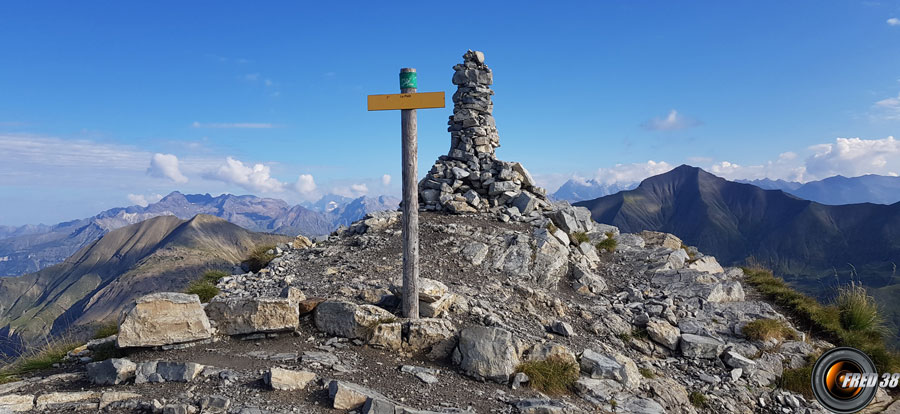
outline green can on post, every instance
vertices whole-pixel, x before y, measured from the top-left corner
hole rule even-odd
[[[403,89],[413,88],[417,88],[417,76],[416,72],[412,71],[406,71],[400,73],[400,88]]]

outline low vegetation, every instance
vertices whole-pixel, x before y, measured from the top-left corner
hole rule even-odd
[[[708,403],[708,399],[703,393],[696,391],[692,391],[689,395],[689,400],[691,404],[695,407],[699,408],[703,408],[707,407]]]
[[[814,363],[810,363],[800,368],[792,369],[785,369],[779,383],[780,388],[801,394],[806,398],[810,400],[815,399],[811,385],[811,377]]]
[[[796,340],[797,336],[794,330],[792,329],[783,321],[772,319],[757,319],[744,326],[743,333],[748,339],[765,342],[773,339],[779,342],[786,340]]]
[[[865,293],[864,288],[857,284],[839,290],[837,299],[833,305],[823,305],[812,298],[791,288],[787,283],[773,275],[771,271],[759,268],[744,268],[748,283],[769,299],[779,305],[813,333],[840,346],[850,346],[861,350],[871,357],[880,372],[894,372],[900,369],[900,355],[888,349],[885,343],[883,330],[880,324],[881,319],[873,298]]]
[[[584,232],[575,232],[571,234],[572,238],[575,242],[575,244],[588,243],[590,242],[590,237]]]
[[[614,252],[617,247],[617,242],[615,238],[613,233],[610,232],[606,233],[607,238],[597,244],[596,247],[599,252],[607,251],[608,252]]]
[[[648,379],[652,379],[656,377],[655,373],[651,370],[647,368],[639,368],[640,373],[643,377]]]
[[[220,279],[228,275],[228,274],[222,271],[214,271],[206,271],[200,278],[192,282],[185,291],[185,293],[198,295],[202,303],[207,303],[220,292],[216,285]]]
[[[839,293],[836,302],[840,315],[840,323],[843,328],[850,331],[871,331],[884,332],[884,320],[880,314],[874,298],[868,294],[866,290],[861,284],[851,283],[851,285],[839,289]]]
[[[51,368],[56,364],[62,362],[68,352],[80,346],[79,343],[66,340],[55,340],[36,350],[22,355],[10,364],[2,369],[0,369],[0,383],[4,383],[16,381],[22,376],[26,374]]]
[[[274,254],[270,254],[269,251],[274,250],[276,246],[272,245],[262,245],[255,248],[250,254],[246,262],[251,272],[258,272],[267,266],[275,256]]]
[[[522,364],[518,367],[517,372],[524,372],[529,378],[529,386],[538,391],[550,395],[560,395],[571,392],[572,389],[579,376],[579,371],[576,364],[558,357],[551,357],[545,360],[529,361]]]

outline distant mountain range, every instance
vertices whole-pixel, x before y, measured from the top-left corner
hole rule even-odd
[[[585,180],[569,179],[555,192],[550,197],[555,200],[564,200],[574,202],[592,199],[616,193],[620,191],[634,189],[638,184],[637,182],[629,183],[619,183],[605,184],[593,179]]]
[[[300,234],[311,236],[328,234],[340,225],[347,225],[370,212],[398,208],[399,199],[387,196],[350,199],[332,195],[326,196],[308,208],[300,205],[292,206],[282,200],[245,195],[241,196],[226,194],[215,197],[208,194],[185,194],[175,191],[160,200],[145,207],[137,206],[110,209],[92,217],[51,225],[29,225],[18,227],[0,226],[0,276],[13,276],[33,272],[61,262],[65,259],[110,231],[158,216],[171,215],[183,219],[189,219],[198,214],[207,214],[222,218],[251,231],[275,233],[293,236]]]
[[[289,241],[292,237],[252,232],[217,217],[200,215],[186,221],[170,215],[153,218],[117,229],[90,243],[65,261],[37,272],[17,277],[0,278],[0,353],[12,355],[22,346],[51,334],[55,335],[72,328],[74,332],[89,325],[115,320],[122,306],[145,294],[160,291],[180,291],[207,269],[220,269],[230,271],[232,266],[247,257],[249,251],[260,244],[274,244]]]
[[[739,264],[751,261],[767,266],[799,288],[822,298],[832,295],[836,284],[849,282],[851,276],[873,290],[880,297],[879,290],[895,291],[900,281],[895,273],[896,263],[900,262],[900,203],[888,205],[872,204],[826,205],[802,199],[779,190],[765,190],[753,185],[728,181],[694,167],[683,165],[666,173],[646,179],[635,189],[575,204],[591,209],[594,220],[618,226],[624,232],[651,230],[673,233],[705,253],[713,255],[726,264]],[[892,300],[889,306],[892,319],[900,326],[900,307]]]
[[[764,189],[778,189],[807,200],[815,201],[823,204],[836,205],[865,203],[890,204],[900,202],[900,177],[873,175],[867,175],[849,178],[838,175],[821,180],[804,183],[765,179],[761,180],[738,180],[738,182],[752,184]]]

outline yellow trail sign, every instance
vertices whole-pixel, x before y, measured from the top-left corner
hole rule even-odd
[[[445,107],[445,97],[444,92],[427,92],[423,93],[410,93],[392,94],[368,95],[368,111],[385,110],[419,109],[430,108],[441,108]]]

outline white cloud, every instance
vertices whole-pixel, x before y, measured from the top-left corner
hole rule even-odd
[[[252,74],[248,74],[244,75],[244,78],[248,81],[257,81],[259,78],[260,74],[258,73],[250,73]]]
[[[151,203],[157,202],[163,198],[163,195],[157,194],[147,196],[140,194],[128,194],[127,199],[132,203],[139,206],[145,207]]]
[[[834,143],[816,145],[809,148],[815,153],[804,161],[807,172],[818,179],[835,175],[856,176],[868,174],[881,174],[886,175],[900,171],[900,142],[892,136],[882,139],[869,140],[858,138],[837,138]]]
[[[196,121],[192,123],[192,128],[207,128],[230,129],[270,129],[277,127],[271,123],[201,123]]]
[[[299,176],[297,182],[293,185],[296,191],[302,194],[307,194],[311,193],[315,191],[317,187],[314,181],[314,177],[309,174],[303,174]]]
[[[284,190],[285,185],[276,179],[270,176],[270,167],[263,164],[255,164],[251,167],[245,166],[242,162],[231,157],[227,157],[225,164],[221,165],[217,170],[206,173],[204,176],[206,178],[240,186],[250,191],[267,192],[279,192]]]
[[[896,18],[890,18],[886,21],[889,25],[894,26],[900,26],[900,19]]]
[[[665,118],[654,118],[641,125],[647,130],[660,131],[670,131],[674,130],[685,129],[702,125],[702,123],[698,120],[679,115],[677,111],[673,109],[669,113]]]
[[[184,183],[188,182],[188,178],[182,174],[179,168],[179,160],[174,154],[165,154],[157,153],[152,156],[147,173],[154,177],[167,178],[176,183]]]
[[[358,183],[347,186],[336,186],[332,188],[331,192],[338,195],[346,197],[355,198],[368,194],[368,186],[364,183]]]
[[[876,112],[875,117],[887,120],[900,120],[900,94],[898,97],[888,98],[879,101],[874,104]]]
[[[381,179],[381,181],[382,185],[386,187],[390,185],[392,177],[388,174],[384,174]]]
[[[644,163],[618,164],[609,168],[600,168],[596,171],[595,180],[599,182],[607,185],[615,183],[628,184],[641,181],[648,177],[664,173],[674,168],[672,165],[664,161],[657,162],[650,160]]]
[[[28,134],[8,134],[0,136],[0,157],[3,161],[0,166],[7,166],[27,164],[45,165],[56,167],[87,168],[122,169],[137,171],[142,170],[150,153],[126,146],[101,143],[85,140],[67,140],[50,137],[45,137]]]

